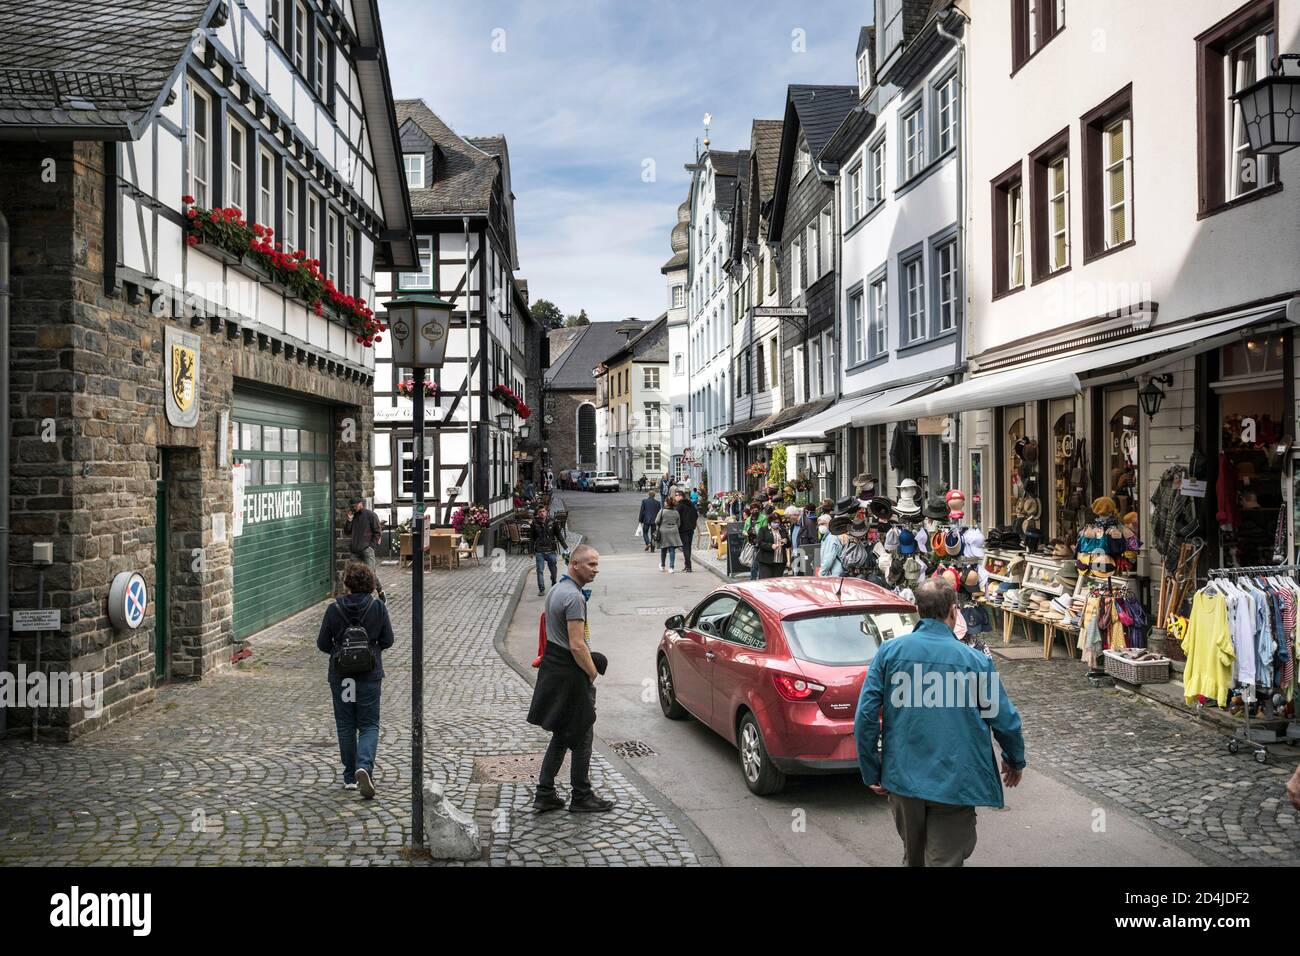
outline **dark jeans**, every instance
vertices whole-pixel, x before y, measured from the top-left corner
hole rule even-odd
[[[648,548],[652,543],[652,535],[653,525],[648,523],[642,525],[642,535],[644,543]]]
[[[539,592],[544,591],[545,587],[543,572],[543,562],[549,569],[550,581],[552,586],[556,583],[557,567],[557,557],[555,551],[543,552],[535,552],[535,567]]]
[[[784,565],[780,564],[760,563],[758,565],[759,570],[757,575],[758,579],[764,579],[783,576],[784,570]]]
[[[688,532],[684,530],[681,533],[683,542],[682,551],[685,562],[685,571],[692,571],[691,554],[695,536],[694,529]]]
[[[341,758],[344,768],[344,783],[354,783],[356,771],[362,768],[372,775],[379,737],[381,690],[382,680],[354,680],[347,678],[330,678],[330,684]],[[346,679],[348,683],[350,701],[343,700]]]
[[[555,796],[555,778],[561,768],[567,750],[572,752],[570,779],[572,799],[579,800],[593,795],[589,775],[594,734],[594,725],[579,741],[567,741],[558,733],[554,733],[543,759],[537,791],[537,796]]]
[[[749,580],[757,580],[759,576],[760,563],[758,559],[757,550],[755,547],[754,556],[749,569]]]

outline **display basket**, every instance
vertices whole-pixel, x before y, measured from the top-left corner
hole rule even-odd
[[[1119,680],[1132,684],[1143,684],[1166,683],[1171,680],[1171,661],[1166,658],[1155,661],[1134,661],[1107,649],[1104,653],[1104,669],[1107,674]]]

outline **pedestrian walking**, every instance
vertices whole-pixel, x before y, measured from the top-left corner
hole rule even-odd
[[[679,517],[679,532],[685,564],[684,570],[687,574],[692,572],[692,551],[698,524],[699,516],[696,504],[684,496],[679,496],[675,507]]]
[[[657,517],[661,508],[660,502],[656,498],[653,489],[641,502],[639,511],[638,522],[641,529],[644,545],[644,551],[649,552],[653,550],[653,531]]]
[[[680,517],[678,513],[673,507],[665,506],[660,511],[655,520],[659,532],[660,556],[660,570],[670,574],[674,573],[676,548],[681,547],[680,526]]]
[[[689,497],[690,503],[697,509],[698,509],[700,498],[699,488],[697,487],[691,489]]]
[[[667,501],[669,492],[670,485],[669,474],[665,472],[659,483],[659,495],[661,500]]]
[[[847,515],[837,515],[829,518],[826,524],[827,533],[821,542],[819,572],[820,576],[841,576],[844,572],[842,557],[851,526],[851,518]]]
[[[535,566],[539,596],[545,594],[545,586],[543,574],[543,563],[549,570],[550,582],[553,588],[556,584],[557,570],[557,546],[562,549],[566,543],[564,528],[549,513],[545,507],[540,507],[531,524],[531,535],[535,559]]]
[[[592,789],[589,774],[596,716],[596,677],[606,671],[605,656],[591,652],[587,602],[590,592],[585,589],[598,575],[599,554],[592,546],[581,544],[572,551],[567,572],[547,597],[545,609],[546,642],[527,720],[553,734],[543,759],[533,806],[540,813],[566,806],[555,790],[555,779],[567,753],[571,754],[570,778],[571,790],[569,812],[602,812],[613,808],[614,801],[600,798]]]
[[[344,527],[345,533],[351,535],[350,548],[352,559],[362,563],[371,569],[375,582],[375,589],[381,602],[386,602],[386,597],[377,572],[378,565],[376,550],[382,539],[382,526],[379,518],[375,512],[365,507],[364,499],[354,498],[350,503],[349,514]]]
[[[383,677],[382,652],[394,644],[394,635],[386,604],[373,598],[377,583],[372,569],[362,562],[352,561],[345,566],[344,583],[348,592],[326,608],[316,642],[319,650],[330,655],[327,679],[330,687],[345,789],[358,789],[364,799],[375,797],[374,766],[379,738],[381,691]]]
[[[1020,716],[1006,693],[990,658],[956,639],[953,629],[958,612],[956,591],[940,578],[931,578],[915,588],[915,601],[921,620],[912,632],[883,642],[872,661],[862,687],[855,720],[855,735],[862,780],[874,792],[888,796],[897,831],[904,843],[904,866],[962,866],[976,846],[976,806],[1004,807],[1003,786],[1018,786],[1026,763]],[[990,732],[1002,750],[1001,780],[993,753]],[[882,747],[877,753],[877,738],[883,736]]]
[[[757,536],[756,549],[759,569],[757,578],[762,579],[783,576],[789,557],[789,530],[783,525],[782,518],[773,505],[768,505],[766,511],[767,520]]]

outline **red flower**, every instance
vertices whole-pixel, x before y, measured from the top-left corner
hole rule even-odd
[[[189,246],[193,246],[198,244],[199,240],[197,236],[193,235],[189,235],[186,239],[186,244]]]
[[[260,224],[255,223],[252,228],[254,235],[259,237],[263,236],[264,232],[264,227]]]
[[[187,194],[181,197],[184,204],[192,204],[195,202],[195,198],[191,195]]]
[[[197,218],[198,214],[197,209],[192,208],[187,211],[187,217],[191,219]]]

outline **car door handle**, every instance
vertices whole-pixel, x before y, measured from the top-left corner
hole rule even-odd
[[[710,651],[706,651],[705,657],[706,661],[713,661],[716,656],[714,652]]]

